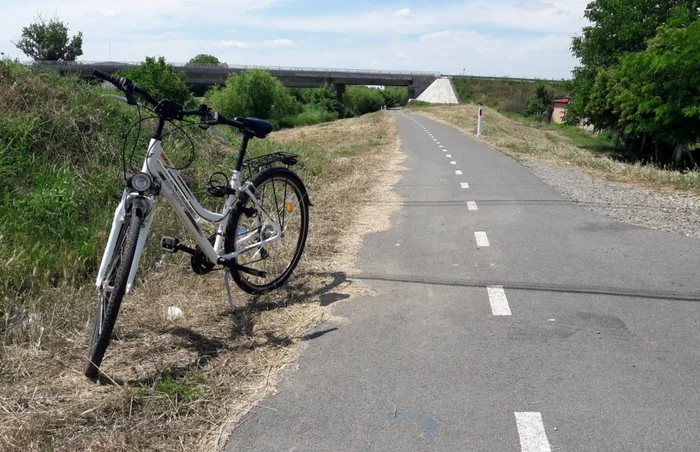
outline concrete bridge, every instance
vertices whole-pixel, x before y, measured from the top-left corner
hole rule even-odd
[[[391,71],[284,67],[250,66],[241,65],[215,66],[190,66],[174,63],[172,69],[184,73],[186,82],[191,85],[209,86],[219,84],[224,84],[229,74],[237,74],[250,69],[263,69],[268,71],[282,82],[286,87],[298,87],[313,88],[322,86],[326,84],[334,86],[340,99],[345,91],[346,85],[364,85],[407,86],[410,98],[416,98],[436,80],[442,74],[434,72]],[[118,62],[81,62],[39,62],[46,70],[64,73],[74,72],[85,78],[92,77],[92,72],[95,67],[109,73],[136,67],[140,63]]]

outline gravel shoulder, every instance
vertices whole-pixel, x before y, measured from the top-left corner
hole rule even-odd
[[[623,183],[609,181],[589,175],[575,167],[563,167],[535,159],[525,159],[520,162],[527,167],[536,175],[560,193],[563,197],[592,211],[600,213],[614,220],[693,237],[700,238],[700,197],[693,194],[676,191],[654,189]]]

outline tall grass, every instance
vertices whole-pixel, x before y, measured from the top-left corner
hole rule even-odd
[[[124,130],[134,119],[135,112],[100,97],[100,89],[73,78],[32,71],[4,60],[0,65],[0,210],[0,310],[7,315],[16,307],[16,300],[29,293],[36,293],[45,288],[82,281],[95,265],[98,254],[100,231],[105,226],[109,213],[104,206],[118,197],[119,149]]]

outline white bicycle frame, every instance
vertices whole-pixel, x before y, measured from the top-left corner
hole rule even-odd
[[[161,186],[160,193],[164,196],[201,250],[212,263],[221,264],[234,259],[244,253],[279,240],[282,234],[279,222],[271,218],[263,208],[251,189],[254,188],[251,182],[247,182],[241,186],[239,170],[233,170],[229,185],[233,193],[226,196],[222,213],[211,212],[201,205],[178,172],[171,164],[164,152],[160,140],[151,139],[147,155],[141,171],[148,174]],[[141,197],[147,201],[147,212],[140,231],[136,249],[127,284],[126,293],[130,293],[147,237],[154,219],[156,195],[145,196],[131,191],[125,188],[121,200],[116,209],[111,229],[96,281],[96,289],[102,291],[106,271],[117,244],[118,237],[126,219],[126,207],[132,198]],[[223,254],[225,234],[234,204],[242,193],[245,193],[264,217],[264,223],[272,226],[274,235],[242,248],[235,247],[236,252]],[[218,226],[213,247],[196,221],[192,212],[208,222]],[[260,234],[259,229],[235,237],[241,244]]]

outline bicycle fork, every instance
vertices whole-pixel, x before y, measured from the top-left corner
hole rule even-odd
[[[104,252],[96,280],[95,286],[98,291],[102,291],[107,268],[116,249],[119,237],[122,230],[125,226],[127,205],[130,199],[138,195],[130,192],[125,188],[120,202],[116,208],[109,237]],[[155,216],[154,200],[144,196],[147,206],[147,210],[145,218],[141,225],[137,245],[131,267],[126,289],[126,295],[130,293],[136,273],[149,231]]]

